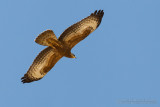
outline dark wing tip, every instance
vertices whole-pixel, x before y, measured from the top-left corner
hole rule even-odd
[[[91,14],[91,16],[96,18],[98,23],[97,26],[98,27],[100,25],[102,18],[104,14],[103,10],[97,10],[99,11],[96,10],[95,12]]]
[[[104,14],[103,10],[97,10],[99,11],[96,10],[95,12],[90,15],[92,15],[97,17],[102,18]]]
[[[24,77],[21,78],[21,82],[24,83],[30,83],[31,82],[40,80],[42,78],[36,79],[28,78],[30,77],[26,74],[25,73]]]
[[[24,77],[21,78],[21,82],[24,83],[29,83],[33,81],[29,78],[27,74],[25,74]]]

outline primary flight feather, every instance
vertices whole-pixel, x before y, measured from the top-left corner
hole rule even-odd
[[[52,30],[49,30],[45,31],[38,36],[35,40],[35,42],[41,45],[48,46],[48,47],[41,51],[37,57],[36,57],[26,74],[21,78],[23,83],[28,83],[39,80],[45,76],[60,59],[64,56],[70,58],[75,58],[75,55],[71,53],[71,49],[78,43],[82,40],[84,39],[91,33],[100,25],[102,18],[104,14],[103,10],[99,10],[98,12],[97,10],[89,16],[74,24],[68,28],[62,33],[58,39],[57,38]]]

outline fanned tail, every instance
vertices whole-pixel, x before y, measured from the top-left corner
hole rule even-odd
[[[52,30],[47,30],[43,32],[35,39],[35,42],[41,45],[53,47],[54,49],[54,47],[58,47],[58,46],[62,47],[61,43],[60,43]]]

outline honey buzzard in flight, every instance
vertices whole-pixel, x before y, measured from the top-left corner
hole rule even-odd
[[[41,51],[37,57],[35,59],[29,69],[27,73],[21,79],[23,83],[28,83],[39,80],[45,76],[60,59],[64,56],[70,58],[75,58],[75,55],[71,53],[71,49],[78,43],[82,40],[84,39],[91,33],[100,25],[102,18],[104,14],[103,10],[99,10],[98,12],[97,10],[89,16],[74,24],[68,28],[62,33],[58,39],[57,38],[52,30],[47,30],[40,34],[35,40],[35,42],[41,45],[48,46],[48,47]]]

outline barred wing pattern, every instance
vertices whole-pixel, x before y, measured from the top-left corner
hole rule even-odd
[[[57,40],[56,36],[52,30],[48,30],[43,32],[36,38],[35,42],[41,45],[43,45],[48,46],[48,47],[41,51],[37,57],[36,57],[26,74],[21,78],[23,83],[30,83],[30,82],[39,80],[45,76],[60,59],[67,53],[67,54],[71,54],[70,51],[74,46],[82,40],[84,39],[100,25],[102,18],[104,14],[103,10],[99,10],[98,12],[96,11],[89,16],[85,18],[73,25],[66,29]]]
[[[62,42],[66,45],[71,49],[78,43],[82,40],[84,39],[99,26],[101,22],[102,18],[104,14],[103,10],[99,10],[97,13],[97,10],[89,16],[83,19],[75,24],[74,24],[65,30],[61,35],[58,40]]]
[[[45,76],[58,61],[59,60],[64,56],[61,56],[55,48],[48,47],[46,48],[42,51],[39,54],[33,62],[28,71],[24,76],[24,77],[21,78],[23,83],[28,83],[30,82],[39,80]]]

